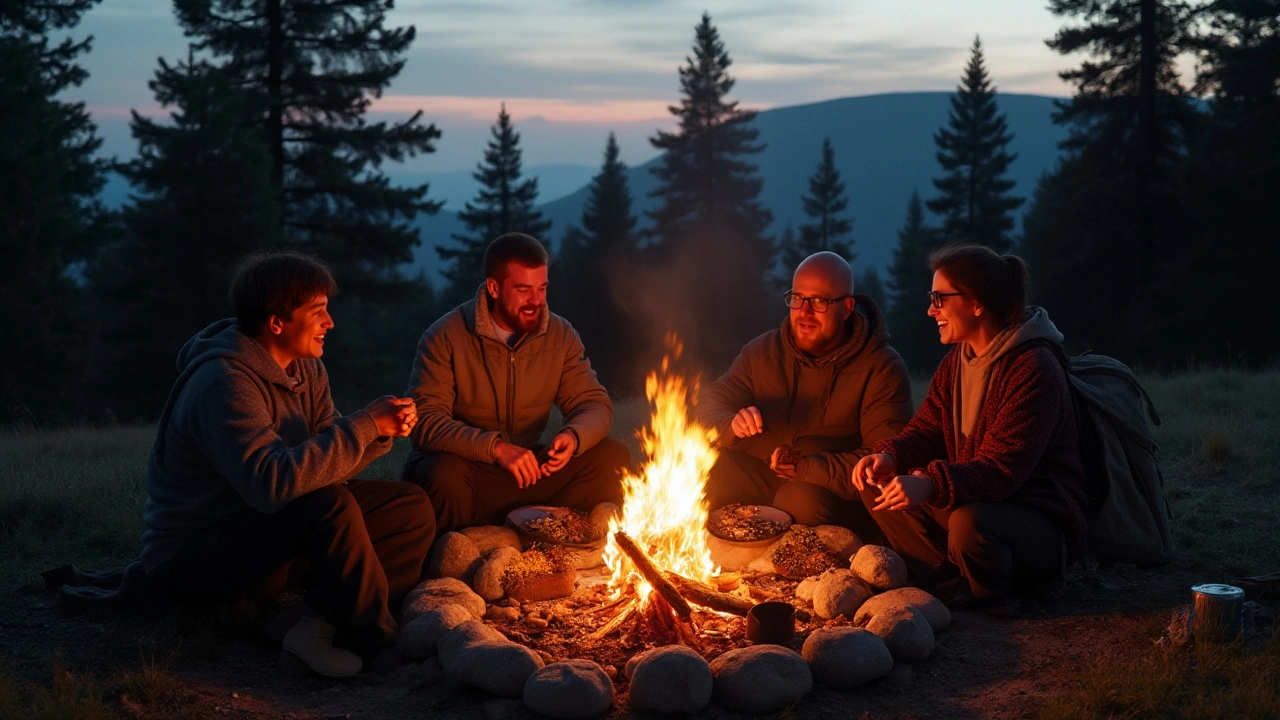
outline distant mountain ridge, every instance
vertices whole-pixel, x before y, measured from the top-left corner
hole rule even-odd
[[[754,121],[766,150],[752,158],[764,180],[761,202],[774,213],[773,236],[779,236],[789,221],[797,226],[807,221],[800,199],[808,190],[808,179],[819,162],[822,138],[830,137],[850,202],[848,214],[852,216],[856,269],[872,266],[884,272],[890,261],[911,192],[916,189],[925,201],[936,194],[930,179],[941,174],[932,135],[946,123],[952,92],[924,92],[856,96],[803,105],[780,107],[760,112]],[[1053,124],[1051,116],[1057,98],[1035,95],[1000,93],[995,98],[1013,136],[1010,148],[1017,156],[1008,173],[1016,183],[1014,193],[1029,200],[1039,176],[1053,168],[1059,155],[1058,142],[1066,136],[1066,129]],[[422,243],[415,252],[414,272],[420,267],[432,279],[438,277],[439,261],[433,246],[449,242],[449,235],[463,230],[454,212],[442,211],[435,216],[423,216],[419,222]],[[540,206],[545,216],[554,222],[549,238],[554,252],[567,227],[579,222],[588,191],[585,184],[576,191]],[[655,206],[648,196],[658,185],[650,170],[657,158],[628,170],[634,210],[645,226],[644,212]]]

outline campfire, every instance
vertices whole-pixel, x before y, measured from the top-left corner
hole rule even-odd
[[[683,349],[677,338],[668,337],[668,351],[659,369],[647,377],[646,394],[652,407],[651,427],[642,430],[641,441],[646,460],[639,475],[628,474],[623,478],[624,502],[622,517],[612,520],[604,559],[610,571],[610,607],[618,609],[612,619],[592,635],[597,640],[622,629],[626,641],[662,644],[680,642],[698,649],[697,626],[689,602],[720,612],[744,615],[751,605],[751,600],[713,589],[718,572],[707,544],[708,505],[705,496],[706,478],[717,458],[716,431],[689,420],[690,385],[671,368]]]

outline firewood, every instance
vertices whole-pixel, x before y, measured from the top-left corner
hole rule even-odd
[[[661,597],[666,600],[678,617],[684,622],[688,622],[692,614],[692,610],[680,593],[663,575],[635,542],[621,530],[614,534],[614,538],[618,546],[632,561],[640,573]]]
[[[720,612],[724,612],[745,617],[747,612],[756,604],[748,599],[735,595],[719,592],[704,584],[673,573],[665,573],[667,577],[681,594],[685,598],[694,604]]]
[[[589,637],[593,640],[598,640],[605,637],[617,629],[635,614],[637,608],[635,603],[633,602],[621,611],[603,626],[594,632]]]

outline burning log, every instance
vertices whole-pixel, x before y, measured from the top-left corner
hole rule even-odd
[[[666,573],[667,577],[683,597],[694,604],[717,611],[745,617],[747,613],[756,603],[736,595],[719,592],[704,584],[672,573]]]
[[[668,581],[636,543],[625,532],[619,531],[614,534],[615,542],[621,551],[629,557],[640,573],[650,584],[659,595],[669,604],[680,620],[687,623],[691,619],[692,611],[685,599],[675,587]]]

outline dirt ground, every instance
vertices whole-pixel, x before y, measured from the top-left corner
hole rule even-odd
[[[76,670],[108,674],[122,658],[152,655],[184,684],[163,709],[137,710],[137,715],[151,717],[299,718],[412,718],[424,717],[511,719],[534,716],[517,701],[500,699],[444,681],[435,660],[407,665],[387,676],[343,682],[325,680],[278,661],[278,646],[252,636],[206,638],[182,629],[183,621],[165,616],[94,619],[60,613],[54,592],[30,587],[0,601],[0,652],[18,677],[46,670],[57,655]],[[1013,718],[1030,716],[1046,699],[1069,691],[1086,665],[1116,654],[1127,656],[1156,651],[1153,643],[1176,605],[1187,601],[1192,583],[1230,579],[1195,577],[1176,562],[1160,571],[1119,566],[1086,571],[1077,565],[1062,599],[1044,601],[1015,619],[999,619],[968,611],[955,611],[952,627],[938,634],[936,651],[927,662],[896,665],[892,675],[853,692],[839,692],[820,687],[783,714],[792,717],[951,718]],[[619,693],[609,717],[631,717],[623,680],[618,681]],[[701,717],[731,717],[713,704]],[[177,648],[168,662],[159,647]],[[133,699],[119,700],[128,711]]]

